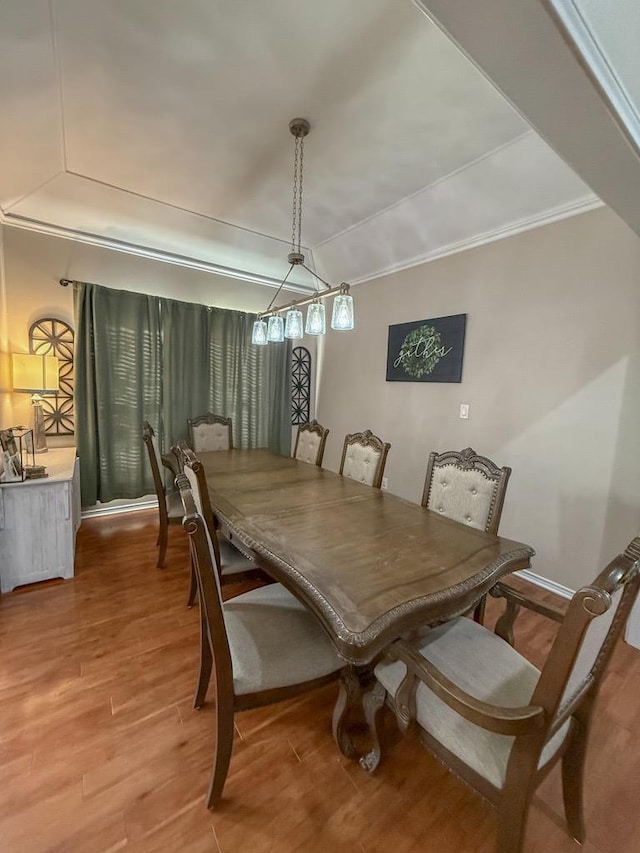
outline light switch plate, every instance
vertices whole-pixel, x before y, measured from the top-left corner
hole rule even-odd
[[[460,407],[460,412],[459,417],[462,419],[468,419],[469,417],[469,405],[467,404],[461,404]]]

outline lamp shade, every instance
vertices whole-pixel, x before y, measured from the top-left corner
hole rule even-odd
[[[267,338],[269,342],[284,342],[284,321],[282,317],[278,315],[272,315],[268,320]]]
[[[13,391],[18,392],[48,394],[56,394],[59,389],[59,370],[58,359],[53,356],[44,356],[33,354],[13,353],[12,359]]]
[[[346,290],[335,297],[333,307],[331,328],[335,330],[354,330],[354,318],[353,299]]]
[[[253,324],[252,337],[252,343],[258,345],[267,345],[268,341],[267,336],[267,323],[261,319],[257,319]]]
[[[307,310],[306,333],[312,335],[324,335],[326,330],[325,313],[325,307],[324,303],[317,301],[310,304]]]
[[[293,308],[287,311],[286,317],[284,334],[285,338],[294,339],[299,339],[303,338],[303,316],[300,310]]]

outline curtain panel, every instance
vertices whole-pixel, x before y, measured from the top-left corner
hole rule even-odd
[[[163,451],[187,435],[187,419],[209,411],[232,418],[234,446],[247,448],[266,447],[284,456],[290,453],[291,428],[290,423],[291,389],[290,364],[291,343],[259,348],[250,343],[254,315],[86,284],[75,284],[74,293],[76,328],[76,365],[77,443],[81,462],[82,498],[83,507],[120,498],[134,498],[155,492],[146,450],[141,437],[142,422],[147,419],[156,432]]]

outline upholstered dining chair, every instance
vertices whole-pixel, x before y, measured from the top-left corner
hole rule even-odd
[[[347,434],[344,441],[343,451],[340,465],[339,474],[377,488],[381,487],[387,457],[391,444],[384,442],[369,430],[360,433]]]
[[[189,445],[196,453],[206,451],[220,451],[229,450],[233,448],[232,433],[232,419],[219,416],[209,412],[187,420]]]
[[[500,582],[490,594],[507,599],[507,609],[496,624],[496,634],[462,616],[435,628],[415,647],[402,640],[391,645],[386,658],[373,669],[378,683],[365,697],[365,711],[373,739],[373,750],[360,761],[371,772],[379,763],[378,717],[385,701],[395,710],[401,730],[413,725],[425,746],[498,809],[497,853],[521,853],[530,801],[536,788],[561,759],[564,806],[570,834],[580,843],[585,837],[582,794],[587,742],[597,695],[614,648],[639,591],[640,536],[589,585],[575,593],[564,616],[531,600]],[[543,669],[539,671],[513,648],[513,621],[521,605],[561,623]]]
[[[215,554],[215,564],[219,572],[219,581],[222,586],[247,580],[267,580],[265,576],[252,559],[236,548],[227,540],[218,536],[216,530],[216,520],[211,505],[204,469],[198,457],[183,441],[171,449],[180,463],[181,470],[188,479],[197,511],[204,520],[210,533]],[[197,581],[194,564],[192,560],[190,586],[187,605],[189,608],[194,604],[197,591]]]
[[[422,500],[422,505],[451,519],[493,534],[497,534],[511,468],[505,466],[501,468],[488,458],[478,454],[469,446],[461,451],[432,452],[429,457]],[[474,617],[479,623],[483,620],[486,600],[484,596],[474,609]]]
[[[199,680],[194,702],[196,708],[202,707],[212,673],[215,688],[214,761],[206,802],[208,808],[213,808],[222,795],[232,753],[235,712],[283,700],[332,680],[344,665],[315,617],[280,583],[262,586],[223,602],[216,563],[215,530],[210,531],[197,509],[187,476],[179,475],[177,479],[184,510],[184,526],[188,534],[198,583],[201,620],[201,659]]]
[[[490,533],[497,533],[502,511],[506,489],[511,472],[509,467],[499,467],[488,458],[477,454],[471,447],[459,451],[432,452],[429,457],[422,501],[422,505],[449,518]]]
[[[329,429],[323,427],[315,420],[299,425],[298,428],[294,450],[294,458],[317,466],[321,466]]]
[[[168,537],[168,525],[182,522],[182,507],[178,493],[171,491],[167,492],[163,480],[162,471],[163,463],[158,441],[153,429],[148,422],[144,420],[142,428],[142,437],[147,448],[159,509],[159,531],[157,543],[159,549],[157,567],[163,569],[165,559]]]

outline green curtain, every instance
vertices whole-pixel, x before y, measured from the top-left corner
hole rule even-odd
[[[148,420],[158,436],[163,451],[187,434],[187,418],[209,411],[232,418],[235,447],[266,447],[285,456],[290,454],[291,422],[290,342],[258,348],[250,343],[253,315],[85,284],[75,284],[74,289],[76,324],[76,398],[77,435],[84,506],[120,498],[133,498],[153,493],[153,483],[141,431],[142,421]]]

